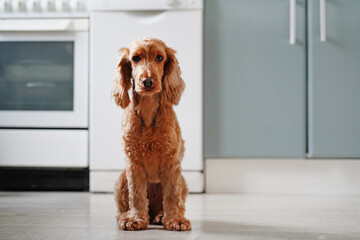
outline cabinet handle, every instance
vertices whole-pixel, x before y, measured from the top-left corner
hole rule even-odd
[[[292,45],[296,44],[296,0],[290,0],[290,44]]]
[[[320,38],[321,42],[326,42],[326,0],[320,0]]]

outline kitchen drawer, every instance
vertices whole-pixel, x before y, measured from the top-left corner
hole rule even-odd
[[[63,130],[17,129],[2,129],[0,132],[0,166],[25,167],[88,167],[88,130]]]

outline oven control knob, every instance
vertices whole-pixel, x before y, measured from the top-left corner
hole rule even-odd
[[[55,3],[55,5],[56,11],[60,12],[65,11],[65,12],[70,10],[69,2],[65,0],[56,0]]]
[[[26,11],[26,4],[24,0],[13,0],[12,3],[12,8],[14,12],[22,12]]]
[[[39,12],[41,8],[40,3],[40,1],[38,0],[27,0],[26,4],[27,6],[27,10],[30,12]]]
[[[165,4],[170,6],[174,5],[176,1],[174,0],[164,0]]]
[[[51,0],[41,0],[40,4],[41,6],[42,11],[48,11],[50,12],[55,10],[55,3]]]
[[[69,4],[70,6],[70,10],[75,12],[80,10],[80,1],[78,0],[70,0]]]
[[[12,9],[12,5],[11,0],[0,0],[0,12],[10,12]]]

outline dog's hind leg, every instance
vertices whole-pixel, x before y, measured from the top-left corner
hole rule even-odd
[[[187,185],[185,180],[183,176],[181,174],[180,180],[181,178],[181,183],[180,183],[182,187],[181,197],[184,203],[185,203],[188,193],[189,193]]]
[[[126,175],[126,171],[123,171],[122,173],[117,180],[115,185],[114,194],[116,204],[117,208],[117,221],[119,225],[122,221],[127,215],[127,213],[129,209],[129,194],[127,180]]]

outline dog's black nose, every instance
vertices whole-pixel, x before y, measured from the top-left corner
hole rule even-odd
[[[151,78],[143,78],[142,81],[143,85],[147,88],[149,88],[153,85],[154,81],[154,79],[150,77]]]

